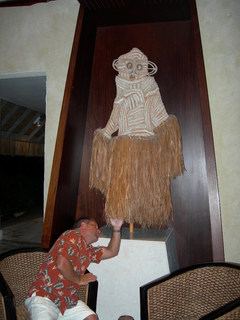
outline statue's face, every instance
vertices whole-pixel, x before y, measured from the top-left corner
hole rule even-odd
[[[132,81],[141,79],[142,78],[148,75],[148,60],[146,56],[138,49],[134,48],[128,53],[119,57],[118,60],[117,66],[118,68],[119,76],[124,79]]]

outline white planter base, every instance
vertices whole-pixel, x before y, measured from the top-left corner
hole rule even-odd
[[[139,290],[140,286],[157,278],[167,274],[171,271],[178,269],[173,229],[162,230],[142,229],[135,229],[133,234],[129,234],[129,230],[123,227],[122,234],[122,238],[120,251],[117,257],[107,260],[103,260],[99,265],[91,264],[88,269],[97,276],[99,282],[97,304],[97,313],[100,320],[117,320],[120,315],[131,315],[136,320],[140,320],[140,295]],[[101,235],[97,243],[93,244],[107,246],[111,236],[111,228],[103,226]]]

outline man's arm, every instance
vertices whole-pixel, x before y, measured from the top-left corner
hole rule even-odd
[[[112,237],[108,245],[108,247],[103,247],[103,253],[101,257],[101,260],[103,260],[111,258],[117,255],[119,251],[121,239],[121,229],[123,222],[123,220],[114,219],[110,219],[111,224],[113,228]]]
[[[58,255],[56,259],[56,265],[58,269],[64,277],[66,279],[79,285],[85,285],[96,280],[97,279],[96,276],[91,273],[89,273],[82,275],[79,276],[73,269],[72,265],[68,259],[61,255]]]

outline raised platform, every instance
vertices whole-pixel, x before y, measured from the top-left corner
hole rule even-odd
[[[97,312],[100,319],[109,320],[118,319],[119,316],[124,314],[131,315],[136,320],[140,320],[140,297],[139,290],[140,286],[150,281],[167,274],[172,271],[178,269],[178,265],[176,251],[174,233],[172,228],[164,230],[142,229],[135,229],[131,235],[128,228],[122,228],[122,238],[120,251],[117,257],[107,260],[102,261],[99,265],[91,264],[88,269],[98,277],[99,284],[97,306]],[[100,245],[107,246],[111,237],[112,227],[103,227],[101,230],[101,235],[98,242],[93,245]]]

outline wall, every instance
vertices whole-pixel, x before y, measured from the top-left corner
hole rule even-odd
[[[60,0],[47,3],[41,3],[30,6],[22,7],[0,8],[0,77],[7,74],[20,74],[44,72],[47,76],[46,93],[46,118],[45,141],[45,153],[44,204],[46,205],[47,196],[57,131],[68,68],[79,7],[79,2],[76,0]]]
[[[240,76],[240,39],[239,35],[240,25],[240,4],[239,0],[196,0],[199,18],[208,87],[217,165],[224,238],[225,257],[227,261],[240,262],[240,251],[238,247],[240,242],[240,235],[239,231],[240,219],[238,212],[240,205],[239,160],[238,139],[240,135],[240,110],[239,106],[240,96],[239,84]],[[47,115],[45,153],[45,181],[44,185],[46,202],[56,135],[72,43],[79,5],[77,0],[60,0],[42,4],[37,4],[31,7],[0,8],[0,74],[45,71],[47,76],[47,86],[46,109]]]
[[[215,148],[216,162],[220,195],[220,200],[222,219],[225,256],[225,261],[231,261],[240,263],[240,252],[239,248],[240,238],[239,225],[240,227],[240,217],[239,213],[240,201],[240,174],[239,161],[240,151],[239,147],[240,127],[240,92],[239,88],[240,78],[240,1],[238,0],[196,0],[197,5],[204,57],[211,114]]]

